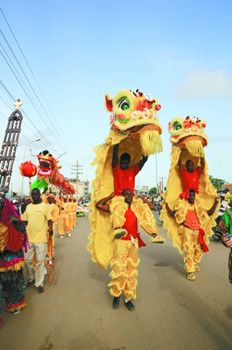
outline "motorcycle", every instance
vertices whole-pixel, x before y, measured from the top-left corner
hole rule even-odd
[[[221,216],[217,218],[216,221],[217,225],[214,227],[212,229],[214,233],[212,236],[213,239],[217,242],[221,241],[222,233],[222,231],[219,225],[220,223],[221,217],[223,216]]]

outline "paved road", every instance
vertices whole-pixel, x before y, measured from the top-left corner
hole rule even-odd
[[[122,303],[117,311],[111,308],[112,298],[108,293],[109,271],[102,270],[90,260],[86,247],[89,233],[88,218],[78,218],[78,226],[73,233],[71,238],[57,239],[56,250],[56,285],[46,286],[45,293],[39,296],[34,288],[27,291],[27,297],[28,307],[18,315],[11,315],[4,312],[4,323],[0,331],[0,350],[64,350],[164,350],[168,349],[189,350],[214,350],[218,349],[223,350],[232,349],[232,287],[227,280],[227,260],[228,250],[219,243],[212,241],[209,247],[211,251],[204,255],[201,265],[202,271],[198,273],[197,280],[193,282],[186,279],[182,258],[176,248],[172,247],[171,239],[167,238],[165,245],[154,245],[149,242],[149,238],[143,231],[142,236],[147,243],[147,247],[141,248],[140,253],[141,262],[139,268],[136,308],[135,312],[129,312]],[[160,226],[161,235],[167,236]]]

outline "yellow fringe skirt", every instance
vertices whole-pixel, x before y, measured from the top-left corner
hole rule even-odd
[[[132,299],[136,299],[136,291],[138,271],[137,270],[140,260],[138,257],[138,239],[135,239],[135,245],[129,240],[122,240],[118,239],[120,240],[115,240],[115,247],[114,256],[111,262],[111,266],[112,270],[110,276],[112,279],[108,285],[110,288],[110,294],[115,297],[119,297],[123,292],[126,299],[130,300]]]

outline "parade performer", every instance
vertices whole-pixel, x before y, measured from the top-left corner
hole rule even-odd
[[[221,236],[222,242],[226,247],[230,248],[230,251],[228,259],[229,279],[229,281],[232,285],[232,196],[230,196],[230,208],[226,210],[221,219],[219,225],[221,232]]]
[[[29,288],[34,284],[37,289],[38,293],[44,293],[44,265],[46,256],[47,244],[47,225],[49,228],[49,235],[52,236],[53,234],[52,224],[52,220],[49,208],[47,204],[43,202],[40,195],[40,191],[38,188],[34,188],[31,193],[32,199],[32,203],[28,205],[26,209],[24,218],[24,222],[27,226],[28,242],[29,240],[30,247],[25,255],[25,259],[26,265],[28,272],[28,281],[27,288]],[[33,259],[35,253],[36,262],[35,271],[33,265]]]
[[[97,165],[96,176],[92,183],[93,188],[91,201],[89,206],[91,211],[90,220],[91,233],[89,237],[90,242],[88,247],[92,260],[104,269],[108,269],[114,253],[116,227],[113,228],[112,217],[96,209],[95,205],[101,199],[114,192],[114,177],[112,165],[113,150],[115,145],[119,143],[119,160],[124,152],[130,154],[130,168],[139,163],[142,157],[147,157],[152,154],[162,151],[162,144],[160,135],[162,131],[156,113],[161,107],[155,98],[151,98],[138,90],[133,91],[127,90],[122,90],[113,98],[109,95],[105,95],[105,104],[107,111],[111,113],[110,119],[111,127],[110,133],[103,144],[95,148],[96,158],[92,165]],[[148,206],[141,204],[140,199],[134,198],[134,203],[138,202],[137,207],[141,214],[135,213],[140,216],[144,218],[140,223],[144,229],[148,220],[152,220],[152,216]],[[120,195],[114,197],[112,201],[120,219],[120,213],[121,203],[125,203],[123,197]]]
[[[59,232],[60,238],[64,238],[64,228],[65,226],[65,231],[68,237],[71,237],[70,230],[70,223],[69,219],[70,205],[68,201],[67,202],[67,197],[65,196],[62,201],[61,204],[60,211],[59,228]]]
[[[77,213],[78,205],[76,198],[74,196],[73,201],[73,227],[76,227],[76,217]]]
[[[110,292],[113,297],[113,309],[118,309],[120,297],[123,292],[125,299],[125,305],[129,311],[133,311],[135,307],[131,300],[136,299],[136,290],[138,273],[137,269],[140,260],[138,257],[138,248],[146,245],[141,238],[138,231],[137,218],[135,214],[136,207],[135,198],[132,191],[129,189],[124,189],[121,194],[123,199],[121,203],[121,212],[123,219],[123,223],[122,227],[126,230],[126,235],[115,241],[114,253],[111,262],[111,268],[112,270],[110,275],[112,279],[108,286],[110,287]],[[106,213],[110,213],[114,208],[109,208],[113,205],[112,200],[114,196],[114,192],[112,194],[100,200],[96,205],[97,208]],[[153,235],[155,238],[157,230],[155,231]],[[111,200],[111,205],[106,203]],[[138,217],[139,222],[143,218]],[[156,227],[150,227],[152,228],[156,230]]]
[[[114,146],[112,163],[114,179],[114,196],[121,196],[124,189],[130,189],[134,195],[135,177],[143,167],[148,157],[143,156],[141,160],[137,164],[132,167],[129,167],[130,163],[130,155],[127,153],[123,153],[120,158],[120,162],[118,162],[118,156],[119,146],[118,144]],[[149,233],[154,235],[156,232],[156,237],[157,238],[153,237],[153,243],[164,243],[164,239],[160,236],[158,236],[158,232],[153,214],[150,210],[144,206],[144,201],[136,197],[135,197],[134,201],[136,205],[134,209],[137,216],[141,216],[145,208],[146,216],[146,222],[150,222],[148,227],[144,227],[144,223],[143,225],[144,229]],[[124,222],[124,218],[121,214],[121,201],[117,198],[113,198],[112,201],[113,201],[112,222],[114,229],[113,233],[116,240],[126,234],[126,230],[122,228]]]
[[[179,250],[182,254],[183,245],[182,234],[179,230],[179,226],[174,217],[170,216],[167,209],[167,205],[173,212],[177,204],[185,210],[186,202],[189,197],[189,190],[194,189],[197,195],[195,201],[198,205],[206,210],[210,210],[214,204],[215,200],[218,196],[216,190],[209,179],[208,172],[208,167],[205,159],[204,148],[208,143],[207,137],[204,131],[206,125],[205,121],[188,117],[184,120],[179,117],[175,117],[169,124],[169,132],[171,136],[170,140],[172,144],[171,159],[171,165],[165,193],[163,195],[164,199],[160,218],[163,222],[163,226],[167,229],[169,236],[173,239],[173,243]],[[209,241],[209,237],[213,234],[212,229],[215,225],[216,212],[215,212],[204,221],[199,219],[201,228],[206,233],[204,238],[206,245]],[[187,165],[185,170],[183,165]],[[218,201],[217,207],[220,206]]]
[[[51,238],[52,238],[52,250],[51,252],[49,248],[47,252],[49,258],[51,264],[51,261],[54,256],[55,237],[55,235],[57,223],[59,219],[59,207],[54,203],[55,197],[53,194],[49,194],[47,198],[48,203],[52,220],[53,234]],[[49,235],[49,232],[48,233]]]
[[[194,281],[196,278],[195,272],[201,271],[199,265],[202,257],[202,253],[209,251],[204,239],[205,233],[202,228],[204,224],[208,219],[215,211],[216,207],[218,203],[218,198],[215,198],[215,201],[212,207],[208,211],[201,207],[199,199],[194,195],[196,195],[195,190],[191,189],[189,191],[189,195],[187,199],[178,199],[174,211],[170,209],[166,202],[166,208],[168,213],[175,221],[179,228],[178,233],[180,238],[181,244],[179,247],[180,251],[184,251],[184,258],[185,268],[187,275],[188,280]]]
[[[0,203],[0,325],[2,321],[1,312],[4,298],[5,298],[6,310],[9,312],[16,314],[22,309],[26,307],[25,298],[26,284],[23,273],[24,257],[23,248],[27,248],[27,240],[25,228],[23,223],[9,201],[4,196],[4,192],[1,192]]]
[[[69,206],[70,204],[69,219],[70,231],[73,230],[74,224],[74,219],[73,215],[74,211],[74,205],[73,198],[71,197],[69,197]]]

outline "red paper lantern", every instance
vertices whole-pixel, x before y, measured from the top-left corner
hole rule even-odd
[[[35,176],[37,172],[37,168],[35,164],[30,161],[25,161],[27,162],[21,163],[21,167],[20,165],[19,169],[22,176],[31,178],[31,177]]]

